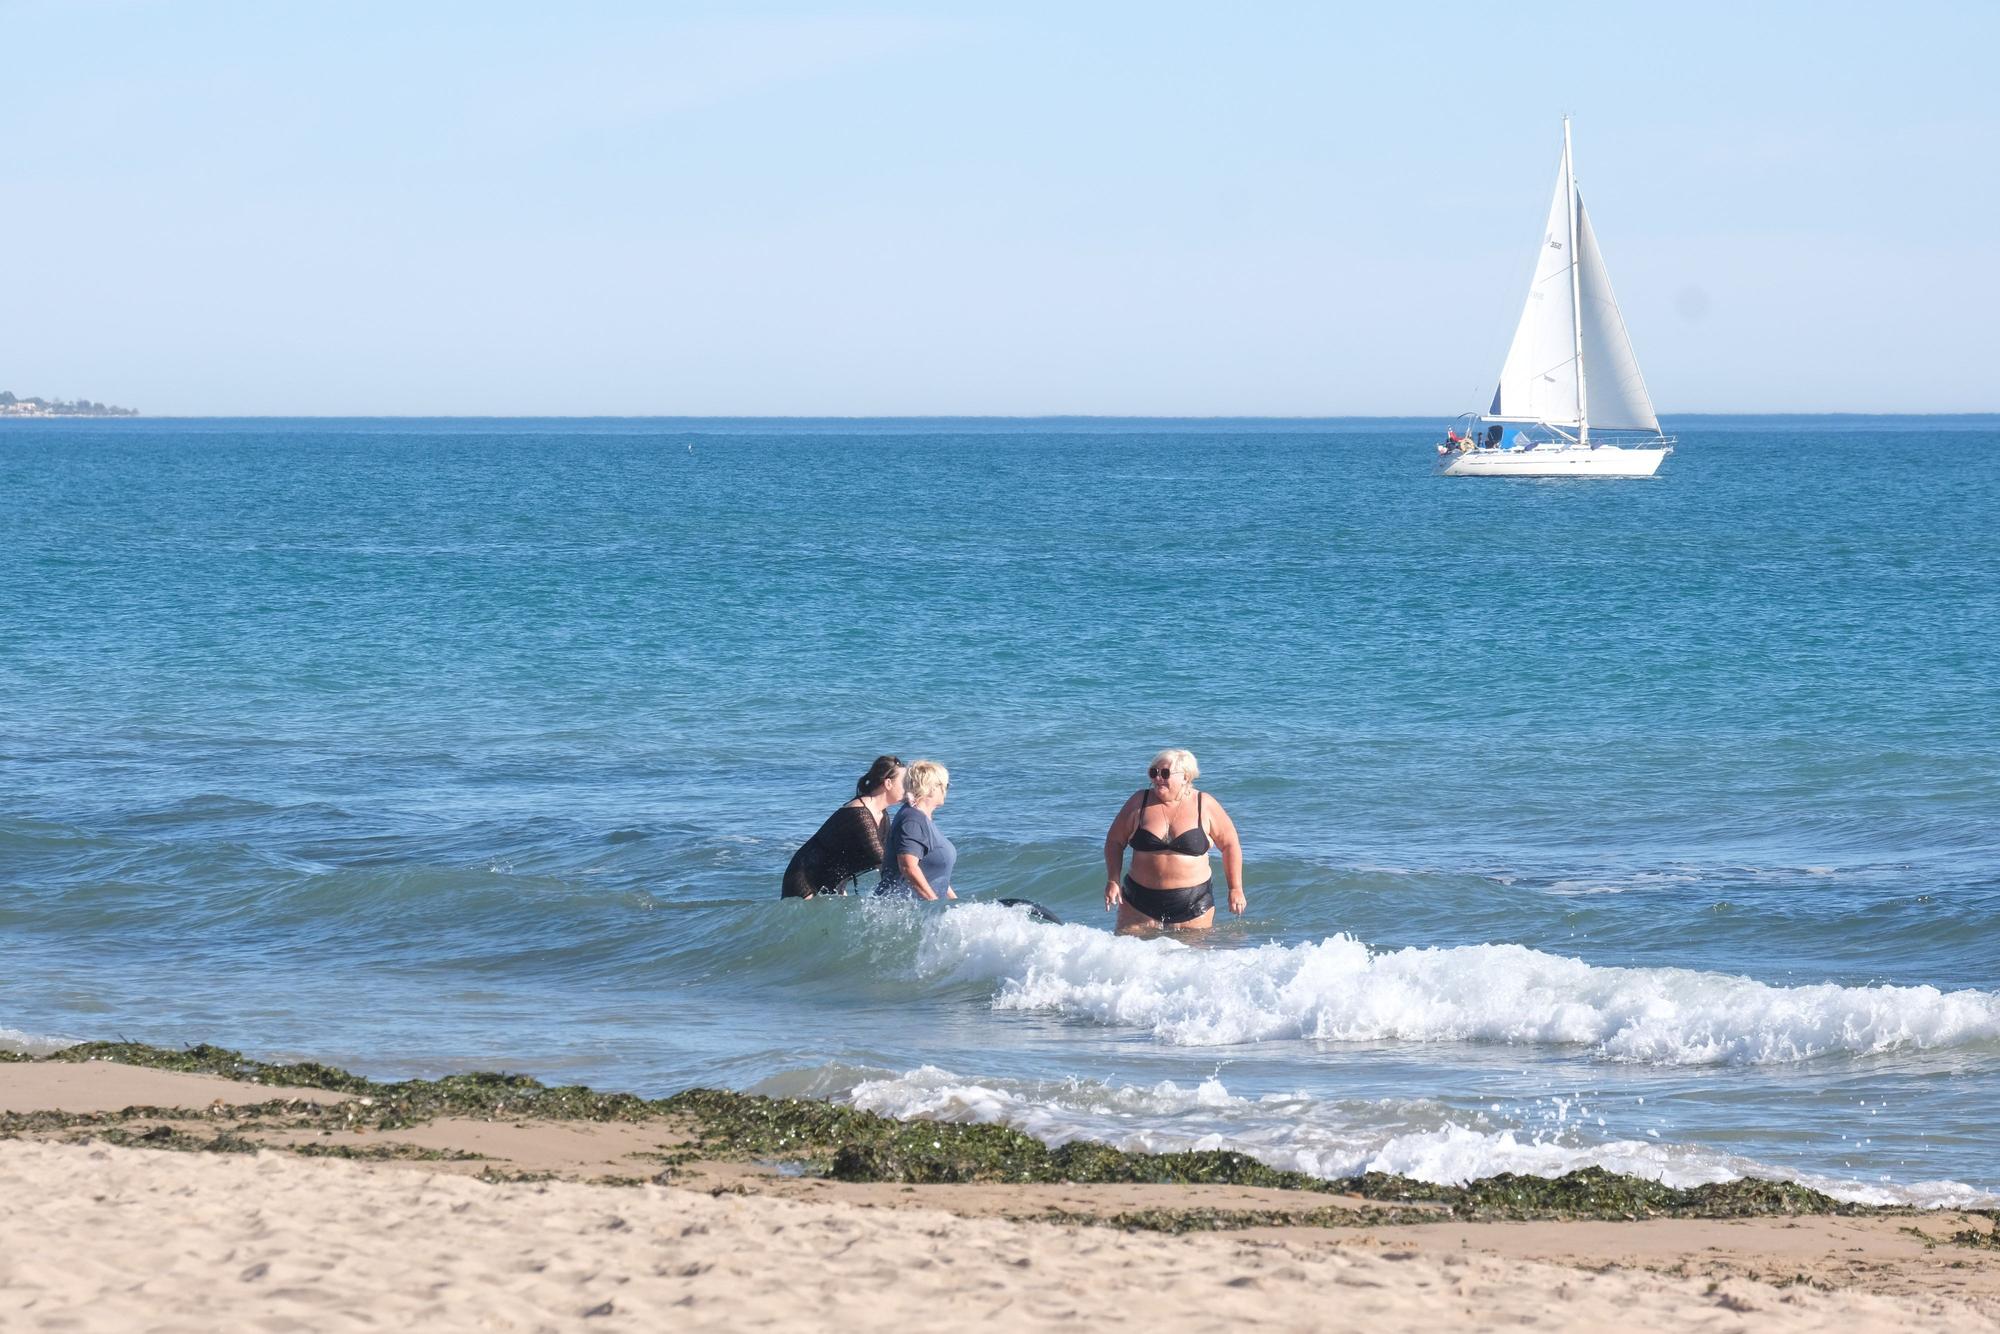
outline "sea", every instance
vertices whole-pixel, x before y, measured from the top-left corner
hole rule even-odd
[[[1439,1182],[1597,1166],[1685,1185],[1751,1176],[1801,1181],[1850,1201],[1995,1206],[2000,1188],[2000,417],[1696,417],[1669,420],[1678,449],[1648,481],[1444,479],[1432,474],[1441,423],[1415,420],[867,419],[16,420],[0,422],[0,1044],[36,1053],[84,1039],[221,1044],[270,1061],[311,1058],[383,1078],[490,1069],[659,1096],[695,1085],[833,1099],[897,1117],[1007,1123],[1055,1144],[1082,1137],[1138,1149],[1226,1148],[1330,1178],[1375,1169]],[[1186,747],[1241,833],[1249,910],[1196,937],[1115,937],[1102,904],[1104,831],[1161,747]],[[785,862],[883,751],[948,765],[957,904],[778,897]],[[1066,920],[1042,924],[999,898],[1030,898]]]

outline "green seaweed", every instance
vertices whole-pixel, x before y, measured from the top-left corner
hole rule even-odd
[[[400,1142],[374,1143],[362,1145],[348,1144],[323,1144],[307,1142],[303,1144],[284,1146],[287,1150],[300,1156],[365,1161],[485,1161],[488,1155],[462,1150],[426,1147]]]
[[[1081,1226],[1102,1226],[1173,1234],[1239,1230],[1256,1227],[1356,1228],[1438,1223],[1439,1215],[1427,1211],[1329,1206],[1309,1210],[1190,1208],[1159,1207],[1103,1215],[1055,1209],[1027,1216],[1035,1220]]]
[[[159,1125],[143,1131],[136,1131],[114,1127],[103,1130],[96,1137],[115,1146],[160,1149],[185,1152],[235,1153],[255,1153],[267,1146],[225,1131],[213,1136],[195,1134],[167,1125]]]
[[[1968,1228],[1951,1233],[1950,1240],[1957,1245],[1981,1249],[2000,1250],[2000,1210],[1986,1211],[1973,1211],[1988,1219],[1988,1229]]]
[[[16,1113],[0,1113],[0,1139],[13,1139],[29,1135],[43,1135],[62,1130],[110,1123],[115,1117],[94,1113],[74,1113],[58,1111],[36,1111]]]
[[[657,1105],[630,1094],[601,1094],[580,1086],[548,1087],[528,1076],[483,1072],[447,1076],[436,1080],[376,1081],[315,1062],[272,1064],[249,1059],[238,1052],[201,1043],[178,1051],[134,1043],[92,1042],[68,1048],[42,1059],[73,1062],[101,1060],[186,1073],[204,1073],[281,1088],[312,1088],[354,1095],[352,1100],[323,1105],[307,1104],[291,1110],[302,1116],[326,1118],[379,1129],[403,1128],[444,1116],[602,1121],[639,1120],[658,1115]]]
[[[1144,1154],[1081,1141],[1055,1149],[1006,1126],[900,1121],[809,1100],[775,1099],[710,1090],[693,1090],[668,1100],[666,1105],[694,1117],[700,1148],[714,1156],[781,1156],[838,1180],[912,1184],[1029,1183],[1216,1185],[1355,1195],[1384,1204],[1439,1206],[1410,1218],[1509,1219],[1790,1216],[1871,1212],[1799,1185],[1751,1179],[1683,1189],[1590,1167],[1555,1179],[1505,1174],[1455,1187],[1376,1173],[1330,1181],[1270,1167],[1242,1154],[1218,1151]],[[1175,1230],[1300,1219],[1298,1214],[1237,1213],[1238,1223],[1213,1222],[1200,1211],[1169,1210]],[[1339,1210],[1338,1223],[1348,1222],[1353,1211]]]
[[[671,1179],[696,1156],[792,1167],[838,1180],[911,1184],[1028,1183],[1212,1185],[1359,1196],[1384,1210],[1327,1208],[1295,1212],[1196,1208],[1135,1211],[1097,1220],[1117,1225],[1183,1231],[1275,1224],[1346,1226],[1389,1217],[1407,1222],[1444,1220],[1781,1216],[1897,1212],[1846,1204],[1799,1185],[1750,1179],[1683,1189],[1590,1167],[1555,1179],[1504,1174],[1455,1187],[1372,1173],[1337,1181],[1276,1169],[1234,1152],[1130,1153],[1082,1140],[1054,1149],[1019,1131],[997,1125],[899,1121],[827,1102],[695,1089],[660,1100],[596,1092],[583,1086],[548,1087],[526,1076],[490,1072],[382,1083],[317,1063],[269,1064],[205,1044],[176,1051],[129,1043],[90,1043],[41,1060],[103,1060],[224,1076],[273,1086],[319,1088],[352,1096],[326,1104],[279,1097],[250,1107],[217,1106],[201,1111],[133,1108],[107,1115],[36,1113],[0,1117],[0,1137],[83,1126],[142,1145],[234,1152],[248,1123],[323,1132],[396,1130],[444,1116],[517,1120],[641,1121],[674,1117],[691,1127],[695,1147],[664,1158],[659,1179]],[[134,1136],[115,1127],[142,1116],[155,1121],[197,1119],[232,1126],[210,1139],[161,1126]],[[299,1152],[364,1158],[388,1149],[323,1147]],[[487,1169],[482,1180],[541,1181],[550,1175]],[[1991,1233],[1971,1231],[1953,1238],[1965,1245],[2000,1246]]]
[[[913,1184],[996,1182],[1216,1185],[1322,1192],[1340,1189],[1338,1183],[1272,1168],[1242,1154],[1215,1151],[1135,1155],[1095,1143],[1073,1142],[1053,1150],[1022,1133],[997,1126],[894,1122],[873,1142],[842,1145],[833,1156],[827,1174],[837,1180],[906,1182]]]
[[[243,1081],[289,1087],[308,1087],[343,1092],[366,1092],[371,1081],[313,1061],[280,1066],[251,1060],[239,1052],[203,1043],[177,1050],[127,1042],[87,1042],[53,1053],[47,1060],[78,1063],[99,1060],[184,1073],[212,1074]]]
[[[168,1108],[139,1104],[114,1111],[94,1112],[69,1112],[53,1110],[0,1114],[0,1139],[67,1130],[119,1125],[134,1121],[167,1121],[232,1124],[239,1133],[255,1130],[308,1128],[313,1115],[326,1110],[300,1101],[282,1099],[258,1104],[224,1105],[198,1109],[182,1107]],[[266,1125],[263,1118],[269,1118],[276,1124]]]
[[[1654,1217],[1736,1217],[1870,1213],[1868,1208],[1844,1203],[1797,1184],[1749,1179],[1684,1188],[1591,1167],[1553,1178],[1505,1173],[1457,1186],[1417,1182],[1406,1178],[1373,1173],[1339,1184],[1365,1198],[1403,1203],[1423,1202],[1444,1205],[1457,1217],[1488,1219],[1545,1218],[1636,1219]]]
[[[775,1157],[824,1169],[841,1146],[876,1141],[887,1127],[900,1124],[872,1114],[816,1100],[780,1099],[700,1088],[673,1095],[659,1105],[666,1111],[686,1116],[694,1123],[698,1146],[707,1153],[735,1158]]]
[[[557,1173],[546,1171],[521,1171],[489,1167],[478,1174],[477,1180],[491,1184],[541,1184],[560,1180]]]
[[[1054,1149],[1019,1131],[999,1125],[897,1120],[814,1100],[780,1099],[699,1088],[666,1099],[663,1106],[695,1121],[699,1148],[713,1156],[773,1158],[794,1162],[838,1180],[926,1184],[1000,1182],[1044,1182],[1235,1185],[1322,1192],[1338,1186],[1304,1174],[1271,1168],[1240,1153],[1213,1151],[1137,1155],[1083,1140]]]

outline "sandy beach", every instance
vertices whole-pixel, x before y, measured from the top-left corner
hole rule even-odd
[[[0,1063],[0,1199],[0,1327],[49,1330],[438,1328],[519,1330],[714,1327],[946,1329],[976,1321],[1022,1329],[1106,1323],[1119,1327],[1424,1330],[1522,1325],[1559,1329],[1993,1329],[2000,1326],[2000,1250],[1952,1243],[1953,1233],[1990,1227],[1985,1217],[1952,1213],[1866,1213],[1850,1216],[1269,1226],[1178,1236],[1089,1222],[1145,1209],[1322,1210],[1330,1198],[1231,1185],[900,1184],[807,1178],[766,1163],[705,1160],[671,1119],[605,1122],[443,1116],[393,1131],[279,1128],[271,1109],[319,1109],[336,1123],[353,1095],[97,1062]],[[309,1160],[302,1152],[366,1154],[367,1160]]]
[[[818,2],[1,4],[8,273],[0,336],[0,1332],[1214,1330],[2000,1331],[2000,379],[1989,360],[2000,293],[2000,0],[1687,6]]]

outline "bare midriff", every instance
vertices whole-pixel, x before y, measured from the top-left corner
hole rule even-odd
[[[1209,883],[1212,875],[1208,855],[1193,856],[1177,853],[1132,851],[1130,855],[1130,874],[1133,880],[1149,888],[1161,890],[1176,890],[1190,888]]]

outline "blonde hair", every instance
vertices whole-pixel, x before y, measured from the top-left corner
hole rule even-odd
[[[1148,764],[1149,769],[1165,763],[1175,770],[1181,772],[1190,784],[1200,776],[1200,769],[1195,756],[1189,750],[1174,748],[1159,751]]]
[[[909,765],[905,782],[905,800],[912,803],[942,793],[949,780],[949,772],[945,765],[926,759],[919,759]]]

